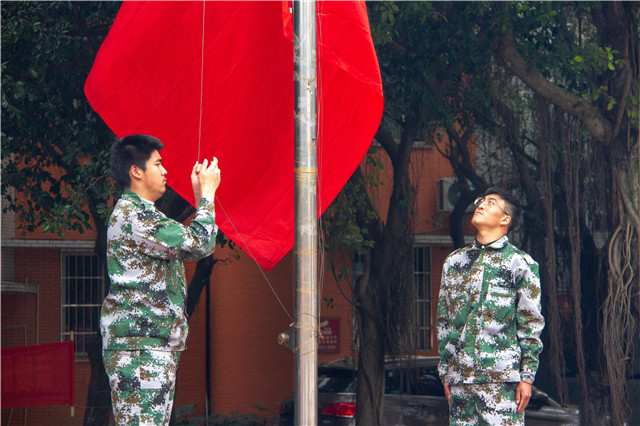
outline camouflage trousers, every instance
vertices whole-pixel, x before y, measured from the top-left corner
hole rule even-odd
[[[129,351],[103,350],[103,358],[111,389],[112,406],[116,425],[169,425],[174,395],[177,369],[180,356],[180,352],[152,350],[133,350]]]
[[[486,384],[470,384],[450,385],[451,399],[449,411],[450,415],[450,425],[460,426],[475,425],[492,425],[510,426],[515,425],[524,426],[524,413],[517,414],[516,393],[517,383],[488,383]]]

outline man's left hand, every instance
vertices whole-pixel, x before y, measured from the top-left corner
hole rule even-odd
[[[522,413],[525,409],[528,404],[529,400],[531,396],[531,384],[526,382],[522,381],[518,383],[516,390],[516,402],[518,405],[517,412]]]
[[[202,191],[200,182],[198,176],[202,168],[202,164],[196,161],[191,173],[190,177],[195,200],[195,205],[196,209],[198,209]]]

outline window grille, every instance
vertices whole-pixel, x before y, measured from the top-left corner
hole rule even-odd
[[[433,348],[432,299],[431,260],[431,251],[429,246],[416,246],[414,249],[414,316],[415,340],[416,350],[427,351],[431,351]]]
[[[63,253],[62,260],[61,293],[61,341],[69,341],[73,331],[73,339],[75,343],[75,360],[88,360],[86,345],[88,339],[99,334],[99,316],[102,303],[106,293],[103,270],[103,262],[94,254]]]

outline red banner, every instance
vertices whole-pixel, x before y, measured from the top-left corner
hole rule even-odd
[[[73,342],[58,343],[23,347],[5,348],[1,349],[1,402],[2,408],[9,408],[66,404],[74,405],[74,346]]]

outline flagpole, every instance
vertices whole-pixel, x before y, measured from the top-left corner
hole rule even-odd
[[[295,100],[294,104],[295,140],[295,289],[295,349],[295,425],[316,426],[318,421],[317,376],[318,315],[317,254],[318,228],[317,223],[317,122],[316,99],[317,81],[316,74],[316,4],[314,0],[294,0],[293,6],[294,48],[294,74]]]

